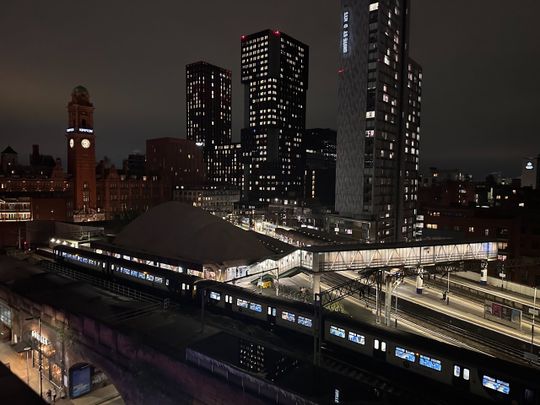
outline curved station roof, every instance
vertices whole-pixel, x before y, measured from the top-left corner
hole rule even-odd
[[[172,201],[156,206],[137,218],[124,228],[114,239],[114,245],[131,250],[144,252],[163,257],[180,258],[203,263],[214,263],[235,262],[247,264],[265,257],[274,255],[253,233],[245,231],[220,218],[206,212],[199,208],[183,203]]]

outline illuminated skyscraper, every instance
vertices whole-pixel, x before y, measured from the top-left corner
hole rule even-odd
[[[336,210],[340,216],[350,218],[362,224],[362,238],[371,241],[391,241],[410,240],[413,236],[417,200],[421,89],[422,77],[421,67],[408,57],[409,0],[342,0],[340,48],[337,155],[336,182]]]
[[[301,146],[303,133],[305,129],[306,107],[306,94],[308,86],[308,72],[309,50],[308,46],[279,31],[267,30],[241,37],[241,80],[245,90],[244,127],[241,140],[245,163],[244,199],[254,204],[266,204],[273,201],[292,203],[302,197],[302,179],[303,175]]]
[[[215,169],[212,165],[214,149],[216,145],[231,144],[231,96],[232,92],[230,71],[214,65],[201,61],[186,66],[186,129],[187,139],[194,142],[203,149],[203,154],[206,166],[207,176],[210,179],[215,177]]]

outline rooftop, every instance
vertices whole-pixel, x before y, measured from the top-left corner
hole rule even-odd
[[[211,263],[218,264],[227,263],[248,264],[262,258],[274,255],[274,251],[265,246],[253,233],[245,231],[216,216],[210,214],[203,210],[180,202],[172,201],[157,206],[137,218],[122,230],[115,238],[113,244],[121,248],[139,251],[163,257],[176,258],[207,264]]]

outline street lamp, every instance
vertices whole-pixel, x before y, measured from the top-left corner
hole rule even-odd
[[[27,380],[27,385],[30,386],[29,368],[28,362],[29,360],[29,353],[31,349],[30,345],[26,347],[24,347],[23,350],[26,354],[26,362]]]
[[[37,319],[38,320],[39,328],[39,334],[38,338],[39,348],[38,368],[39,372],[39,386],[40,396],[42,399],[43,395],[43,380],[42,359],[42,327],[41,318],[40,316],[38,317],[30,317],[25,319],[28,320],[33,320]]]

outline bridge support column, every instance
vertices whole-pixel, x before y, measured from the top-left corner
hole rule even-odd
[[[385,324],[386,326],[390,326],[391,322],[390,315],[391,317],[391,309],[393,290],[393,278],[389,275],[387,275],[385,279],[385,306],[384,310]]]
[[[423,268],[421,267],[419,267],[417,271],[416,282],[416,293],[418,294],[422,294],[423,292]]]
[[[312,277],[312,289],[313,299],[316,300],[316,296],[320,294],[320,278],[321,274],[320,269],[319,257],[317,253],[313,253],[312,272],[313,270]]]
[[[314,300],[319,293],[320,295],[320,277],[321,277],[320,273],[313,273],[312,278],[312,288]]]

